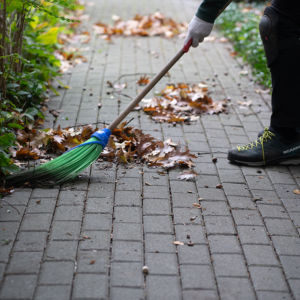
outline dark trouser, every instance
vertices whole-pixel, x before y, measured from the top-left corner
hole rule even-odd
[[[300,45],[294,45],[280,51],[278,59],[273,64],[270,69],[271,71],[273,91],[272,96],[272,108],[273,112],[271,118],[271,127],[282,127],[291,128],[300,127]],[[296,26],[280,22],[279,25],[279,41],[292,37],[296,37],[300,38],[299,24],[297,24],[300,20],[300,10],[296,9],[296,16],[294,10],[291,22],[297,20]],[[280,11],[288,18],[290,11],[284,12],[284,8],[280,7]],[[271,4],[276,8],[276,2]],[[288,9],[292,9],[290,5]],[[277,3],[282,2],[277,0]],[[299,5],[300,0],[297,0]]]

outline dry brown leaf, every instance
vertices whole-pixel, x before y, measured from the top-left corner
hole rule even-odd
[[[150,81],[149,77],[145,77],[147,76],[146,75],[142,76],[138,79],[137,84],[140,85],[147,85]]]
[[[170,243],[173,243],[171,244],[178,245],[183,245],[185,244],[179,241],[175,241]]]
[[[83,235],[83,239],[92,239],[90,237],[84,234]]]
[[[294,192],[293,190],[294,194],[300,195],[300,190],[294,190]]]
[[[95,263],[97,261],[95,260],[91,260],[90,263],[91,265]]]
[[[193,203],[193,207],[194,206],[198,208],[201,208],[201,205],[197,203]]]
[[[184,171],[177,176],[177,178],[181,179],[182,180],[186,180],[194,178],[198,176],[198,175],[195,171],[191,170],[186,170],[188,171]]]

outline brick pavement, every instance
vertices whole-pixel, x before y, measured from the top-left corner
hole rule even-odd
[[[241,62],[230,57],[227,43],[207,42],[192,50],[171,70],[171,78],[164,78],[153,90],[160,90],[168,82],[182,82],[197,83],[206,79],[208,84],[215,82],[212,97],[217,100],[231,97],[230,114],[202,116],[196,124],[170,127],[166,124],[156,124],[141,112],[132,112],[128,118],[135,117],[131,124],[160,139],[169,137],[186,145],[198,156],[195,169],[200,175],[195,182],[181,182],[176,179],[177,170],[170,171],[158,180],[156,171],[142,166],[129,169],[114,165],[102,171],[103,163],[96,163],[74,182],[54,189],[23,189],[6,199],[18,208],[20,213],[5,205],[0,210],[1,242],[0,275],[2,281],[0,299],[51,299],[172,300],[257,299],[261,300],[300,299],[300,196],[293,193],[293,189],[299,189],[300,168],[276,166],[261,168],[239,167],[228,163],[226,157],[228,147],[246,143],[256,138],[258,131],[270,123],[270,96],[253,93],[256,86],[249,78],[240,76]],[[71,74],[64,75],[62,80],[72,88],[51,99],[50,108],[63,110],[56,123],[65,126],[102,121],[110,122],[129,101],[121,96],[121,102],[107,94],[106,80],[114,81],[119,75],[137,73],[156,73],[182,45],[183,40],[158,38],[115,38],[113,45],[93,36],[84,55],[88,57],[89,62],[76,67]],[[87,30],[95,21],[111,22],[111,15],[116,14],[127,20],[137,13],[152,13],[157,9],[179,21],[189,21],[196,10],[199,1],[189,0],[162,0],[144,1],[99,0],[86,10],[92,19],[83,25]],[[245,94],[254,103],[247,111],[239,108],[235,103]],[[134,83],[138,76],[127,77],[128,84],[127,93],[133,96],[139,91]],[[149,266],[149,273],[146,277],[142,273],[143,264]],[[191,206],[201,198],[201,211]],[[46,126],[53,126],[54,117],[48,116]],[[171,241],[183,241],[185,246],[174,246]],[[158,51],[159,57],[155,58],[149,51]],[[223,184],[223,189],[214,188],[219,183]],[[216,165],[211,161],[214,156],[218,159]],[[97,103],[102,102],[102,109],[98,110]],[[192,248],[186,244],[190,241],[195,244]],[[254,113],[245,117],[245,111]]]

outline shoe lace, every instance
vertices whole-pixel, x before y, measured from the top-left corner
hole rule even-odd
[[[260,144],[262,147],[263,161],[265,165],[264,143],[268,141],[268,139],[272,140],[272,137],[276,137],[276,135],[270,131],[269,132],[268,127],[265,127],[263,135],[256,140],[246,145],[239,147],[237,147],[238,151],[245,151],[253,149],[254,147],[258,147]]]

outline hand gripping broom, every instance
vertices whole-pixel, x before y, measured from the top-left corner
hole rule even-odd
[[[35,168],[12,175],[6,178],[7,185],[12,186],[24,185],[27,181],[32,185],[38,184],[45,185],[56,185],[73,180],[77,175],[93,163],[99,156],[107,144],[111,133],[147,94],[156,84],[183,55],[183,54],[188,52],[192,42],[192,38],[164,67],[129,104],[108,127],[94,133],[91,138],[82,144],[71,149],[59,157]]]

